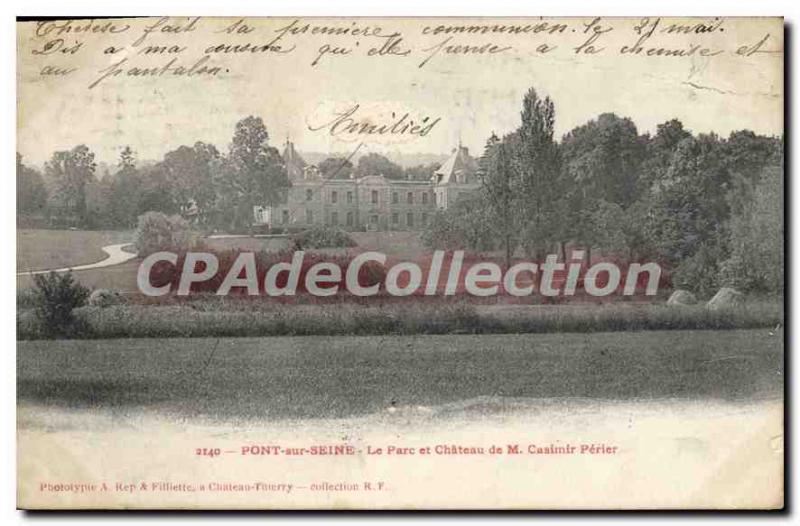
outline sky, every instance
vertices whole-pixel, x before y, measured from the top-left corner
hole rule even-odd
[[[74,31],[86,22],[36,27],[35,22],[18,24],[18,150],[31,164],[41,164],[55,151],[86,143],[101,162],[115,164],[121,149],[129,144],[141,159],[157,159],[181,145],[205,140],[227,151],[236,121],[249,115],[261,116],[275,146],[290,137],[300,151],[331,152],[351,151],[360,144],[359,153],[392,151],[447,154],[460,142],[479,153],[490,133],[510,133],[519,123],[522,97],[530,86],[555,101],[557,137],[607,111],[632,118],[641,132],[654,132],[657,124],[676,117],[695,133],[713,131],[724,136],[740,128],[775,136],[783,132],[783,28],[781,19],[660,20],[642,46],[646,49],[688,50],[697,45],[717,55],[672,57],[623,54],[620,50],[637,42],[639,19],[534,19],[520,20],[476,19],[303,19],[246,19],[249,32],[224,32],[236,19],[174,19],[163,21],[156,19],[120,20],[112,23],[128,29],[118,33],[100,32],[104,23],[98,21],[89,34]],[[408,120],[439,120],[426,135],[345,137],[322,125],[358,105],[354,118],[383,124],[408,112]],[[431,34],[437,26],[494,25],[565,25],[563,32],[542,31],[516,35],[447,33]],[[161,68],[172,59],[187,68],[208,54],[206,66],[220,68],[216,75],[176,76],[128,76],[130,68]],[[223,44],[279,44],[286,53],[207,54],[208,47]],[[410,51],[404,56],[368,56],[368,49],[381,47],[389,38],[365,34],[379,27],[382,35],[400,33],[396,52]],[[706,33],[681,34],[667,31],[672,23],[703,24],[716,29]],[[596,31],[601,32],[593,44],[601,50],[591,56],[574,50]],[[177,54],[145,55],[145,45],[185,47]],[[496,46],[497,53],[468,53],[447,46]],[[314,28],[364,29],[361,34],[332,36]],[[320,54],[322,47],[351,50],[345,55]],[[284,27],[300,28],[308,24],[305,34],[281,33]],[[122,71],[88,87],[114,68]],[[57,69],[75,69],[67,74],[49,75]],[[554,48],[543,54],[541,45]],[[641,30],[652,27],[653,18]]]

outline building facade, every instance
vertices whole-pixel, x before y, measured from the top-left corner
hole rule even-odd
[[[466,148],[459,147],[434,175],[430,180],[413,180],[389,179],[380,174],[344,179],[327,179],[322,177],[315,166],[306,164],[288,140],[282,155],[292,185],[288,192],[286,202],[274,207],[255,207],[254,212],[256,224],[267,224],[274,228],[301,229],[321,225],[337,227],[347,230],[423,230],[438,209],[445,209],[457,199],[478,187],[476,164],[470,157]]]

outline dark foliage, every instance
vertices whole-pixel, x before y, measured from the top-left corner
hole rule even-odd
[[[85,305],[90,292],[88,288],[75,281],[71,272],[60,274],[51,272],[47,274],[34,275],[34,282],[36,287],[33,300],[35,313],[45,334],[53,336],[71,336],[80,332],[81,328],[73,313],[74,309]]]

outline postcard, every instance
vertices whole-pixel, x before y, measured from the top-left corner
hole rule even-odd
[[[586,17],[565,18],[225,18],[181,17],[26,19],[17,20],[17,497],[21,509],[505,510],[778,509],[784,507],[784,23],[782,18]]]

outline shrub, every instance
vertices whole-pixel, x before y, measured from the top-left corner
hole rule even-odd
[[[475,196],[471,196],[456,201],[454,205],[445,210],[437,211],[423,232],[421,238],[425,246],[431,249],[443,249],[447,250],[464,249],[476,251],[487,251],[496,249],[499,245],[498,240],[498,234],[493,227],[496,222],[488,210],[482,198]]]
[[[144,256],[160,251],[175,251],[189,249],[195,240],[187,221],[177,215],[169,216],[159,212],[148,212],[139,216],[134,245],[138,254]]]
[[[292,237],[293,241],[297,249],[315,248],[340,248],[357,246],[357,243],[345,232],[337,228],[322,226],[318,226],[304,231]]]
[[[41,274],[33,276],[36,287],[35,298],[35,313],[45,333],[54,336],[68,336],[80,331],[73,313],[74,309],[85,305],[89,294],[89,289],[74,280],[71,272],[60,274],[52,272],[48,274]]]
[[[25,289],[18,289],[17,294],[17,300],[16,304],[18,309],[31,309],[35,308],[37,301],[37,294],[35,289],[31,288]]]
[[[719,286],[720,276],[719,262],[722,258],[720,250],[713,245],[703,244],[695,254],[681,262],[672,275],[672,283],[677,288],[686,289],[698,293],[702,296],[709,297],[715,293]]]

